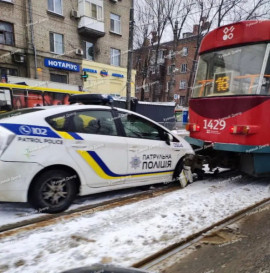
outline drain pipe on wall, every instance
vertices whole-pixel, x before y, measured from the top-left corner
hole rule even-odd
[[[31,42],[32,48],[34,52],[34,56],[35,70],[35,79],[38,79],[37,72],[37,56],[35,44],[34,33],[33,23],[32,6],[32,1],[30,0],[28,0],[28,6],[29,18],[29,22],[31,37]]]

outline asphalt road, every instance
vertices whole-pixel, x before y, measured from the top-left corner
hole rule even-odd
[[[248,214],[243,218],[220,231],[205,238],[197,243],[188,250],[186,250],[188,254],[181,257],[177,254],[169,258],[171,261],[159,266],[155,269],[156,272],[165,273],[247,273],[270,273],[270,205],[267,205],[252,213]]]

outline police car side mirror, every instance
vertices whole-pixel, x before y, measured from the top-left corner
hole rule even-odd
[[[165,140],[166,144],[170,145],[170,144],[173,140],[173,138],[171,134],[167,133],[165,133],[166,135],[165,136]]]

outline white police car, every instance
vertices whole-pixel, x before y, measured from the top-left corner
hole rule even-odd
[[[44,107],[20,110],[0,115],[0,201],[21,202],[29,202],[35,208],[45,212],[54,213],[67,209],[77,195],[83,195],[124,188],[163,182],[168,182],[179,177],[183,167],[183,159],[188,154],[194,154],[193,150],[185,140],[172,134],[165,128],[147,118],[130,111],[103,106],[70,105],[68,106]]]

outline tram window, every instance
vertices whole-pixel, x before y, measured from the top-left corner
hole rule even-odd
[[[13,96],[12,100],[13,104],[13,109],[17,109],[26,108],[26,92],[25,90],[17,89],[13,89],[12,94],[13,92]]]
[[[64,93],[52,92],[44,92],[44,104],[47,105],[60,105],[69,104],[69,94]]]
[[[40,91],[34,91],[30,90],[32,91],[28,91],[27,102],[27,107],[30,107],[43,106],[43,101],[42,92]]]
[[[269,55],[267,64],[266,69],[264,75],[261,91],[261,94],[266,95],[270,95],[270,55]]]

